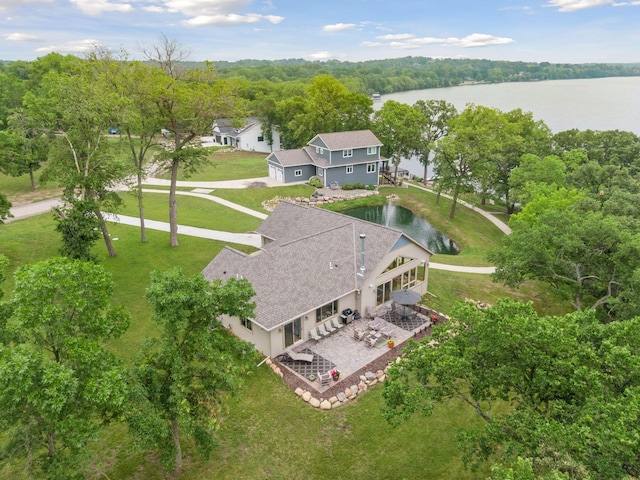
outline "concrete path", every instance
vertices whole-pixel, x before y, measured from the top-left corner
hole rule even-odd
[[[178,234],[193,236],[226,242],[260,247],[260,237],[256,234],[244,234],[219,231],[182,225],[178,225]],[[201,189],[214,189],[219,188],[234,189],[258,187],[270,187],[283,185],[268,177],[216,182],[200,182],[178,181],[176,186]],[[61,203],[59,199],[51,199],[11,208],[11,214],[15,217],[6,219],[6,223],[31,216],[45,213]],[[252,216],[263,219],[268,215],[206,193],[177,191],[176,194],[197,197],[212,201]],[[476,267],[449,265],[430,262],[430,268],[447,271],[456,272],[482,274],[490,274],[495,271],[495,267]],[[140,226],[140,218],[104,212],[105,218],[109,221],[134,226]],[[475,210],[493,223],[506,234],[510,234],[511,230],[508,226],[494,216],[480,209]],[[145,219],[145,226],[150,229],[169,232],[169,223]],[[163,179],[149,178],[145,180],[145,185],[169,186],[170,182]],[[168,194],[169,190],[151,189],[144,188],[143,192]],[[463,201],[459,200],[462,205],[473,209],[473,205]],[[433,192],[421,186],[409,184],[411,187]],[[441,194],[450,199],[449,195]]]
[[[485,217],[485,218],[498,227],[501,231],[507,235],[511,234],[511,230],[509,226],[494,216],[495,215],[485,211],[482,209],[478,209],[473,205],[465,201],[458,199],[458,203],[466,207],[471,209]],[[420,189],[432,193],[436,193],[431,189],[421,186],[409,183],[408,184],[410,187]],[[442,193],[440,195],[444,197],[452,200],[452,196]]]
[[[246,234],[220,231],[182,225],[178,225],[178,234],[183,235],[192,236],[231,243],[247,245],[260,248],[261,244],[261,237],[257,234]],[[140,227],[140,218],[128,216],[118,214],[104,213],[105,220],[115,223]],[[145,227],[152,230],[156,230],[166,232],[170,232],[170,226],[168,222],[163,222],[145,219]]]

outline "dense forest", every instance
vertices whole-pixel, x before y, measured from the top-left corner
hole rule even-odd
[[[371,94],[375,93],[386,94],[402,91],[453,86],[469,83],[490,83],[627,76],[640,76],[640,64],[565,64],[500,61],[480,59],[439,59],[410,56],[396,59],[375,60],[359,62],[344,62],[333,60],[322,62],[294,59],[274,61],[258,60],[243,60],[235,62],[211,62],[215,69],[223,77],[242,77],[252,81],[261,80],[280,82],[308,79],[327,73],[359,93]]]

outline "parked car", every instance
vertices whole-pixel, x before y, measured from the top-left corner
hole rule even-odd
[[[111,127],[108,129],[108,133],[114,135],[120,134],[120,129],[116,127]]]

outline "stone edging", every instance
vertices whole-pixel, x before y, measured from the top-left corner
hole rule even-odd
[[[339,392],[327,399],[314,397],[310,391],[303,389],[299,387],[295,389],[294,393],[311,406],[323,410],[329,410],[337,408],[345,404],[349,401],[366,392],[370,388],[377,384],[385,381],[388,367],[383,370],[379,370],[375,372],[368,371],[359,377],[359,383],[347,387],[343,392]],[[265,362],[272,370],[277,375],[283,378],[283,374],[281,368],[269,358]]]

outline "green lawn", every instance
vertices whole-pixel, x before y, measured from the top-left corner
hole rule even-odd
[[[268,176],[268,169],[266,159],[268,154],[256,152],[250,152],[223,150],[213,149],[209,155],[207,163],[197,172],[189,176],[185,176],[184,171],[180,171],[178,180],[200,181],[220,181],[264,177]],[[159,178],[170,179],[170,174],[164,174]]]
[[[258,218],[235,210],[210,200],[177,194],[178,208],[178,223],[184,225],[215,230],[227,231],[237,233],[242,233],[255,230],[263,220]],[[143,197],[145,215],[146,219],[165,222],[169,222],[169,195],[167,190],[166,194],[144,192]],[[117,213],[138,217],[137,197],[124,191],[121,195],[125,204],[119,208]]]
[[[189,479],[213,478],[226,479],[308,478],[329,479],[353,477],[367,479],[389,478],[454,479],[486,478],[488,472],[473,473],[463,470],[455,436],[458,429],[481,424],[479,418],[467,408],[455,402],[448,402],[427,419],[417,417],[393,429],[381,416],[382,388],[377,387],[348,405],[329,412],[312,409],[297,398],[264,364],[247,382],[247,387],[241,395],[229,401],[227,415],[217,436],[218,446],[209,462],[201,460],[190,443],[184,446],[188,468],[180,478]],[[224,245],[218,242],[180,235],[178,248],[170,248],[168,233],[148,230],[149,243],[140,244],[138,227],[110,224],[109,228],[118,256],[110,259],[101,240],[95,248],[101,263],[112,275],[116,285],[113,303],[126,305],[132,315],[131,327],[121,339],[109,343],[108,347],[126,362],[138,348],[144,338],[156,332],[151,310],[144,297],[151,271],[180,265],[189,273],[200,272]],[[484,256],[487,248],[497,245],[502,235],[497,228],[469,209],[459,208],[453,221],[448,219],[449,202],[444,199],[436,206],[434,195],[411,188],[384,189],[379,196],[353,202],[386,202],[386,194],[395,193],[400,197],[399,203],[422,216],[462,247],[461,255],[449,257],[450,264],[487,265]],[[447,314],[457,301],[469,298],[492,303],[504,295],[532,302],[540,312],[553,314],[564,313],[568,308],[554,299],[540,284],[527,284],[516,292],[492,283],[487,275],[459,274],[431,269],[429,276],[430,305]],[[135,450],[123,424],[113,424],[90,449],[96,453],[88,477],[118,479],[163,479],[156,457]],[[11,275],[16,267],[55,255],[59,247],[59,238],[51,214],[46,214],[0,226],[0,252],[9,257],[8,280],[3,287],[7,298],[13,286]],[[247,231],[256,227],[261,220],[199,198],[179,197],[179,223],[231,231]],[[277,196],[308,196],[313,189],[307,186],[234,190],[215,190],[214,194],[262,212],[261,202]],[[166,221],[168,196],[161,194],[145,194],[146,217]],[[136,215],[136,199],[130,195],[121,213]],[[4,469],[0,475],[9,478],[26,478],[19,472]],[[332,204],[333,209],[353,207],[353,203]],[[235,163],[219,168],[234,171]],[[443,263],[444,254],[432,258]],[[4,188],[4,179],[0,178],[0,191]],[[250,252],[249,247],[233,246]]]

